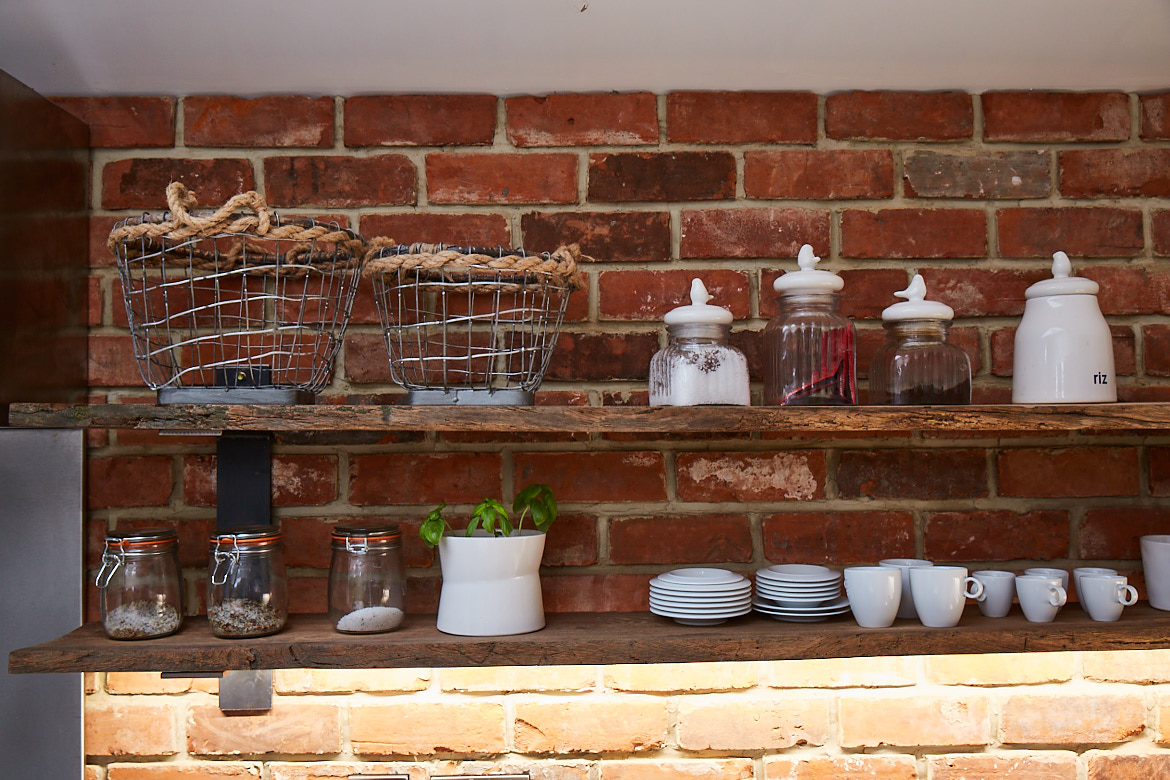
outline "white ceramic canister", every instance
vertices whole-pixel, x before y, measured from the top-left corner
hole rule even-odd
[[[691,304],[677,307],[664,315],[670,344],[651,358],[649,382],[649,401],[652,406],[750,405],[749,375],[746,358],[741,351],[727,343],[733,316],[729,310],[708,303],[712,298],[699,278],[692,279],[690,294]]]
[[[1026,290],[1025,311],[1014,338],[1013,403],[1075,403],[1116,402],[1117,396],[1114,357],[1110,329],[1100,310],[1096,296],[1099,286],[1091,280],[1071,275],[1071,264],[1065,252],[1056,252],[1053,257],[1053,278],[1039,281]]]

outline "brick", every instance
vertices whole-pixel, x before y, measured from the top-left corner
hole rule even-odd
[[[1076,655],[1072,652],[1054,653],[1003,654],[997,653],[927,656],[925,660],[926,679],[930,682],[945,685],[958,685],[988,687],[997,686],[1030,685],[1067,682],[1071,680],[1076,669]]]
[[[828,137],[836,139],[861,139],[951,141],[971,138],[973,134],[974,114],[971,94],[955,92],[873,92],[855,91],[829,95],[825,102],[825,132]]]
[[[404,244],[423,243],[444,243],[465,246],[512,246],[511,234],[507,218],[499,214],[446,214],[424,213],[399,213],[395,214],[369,214],[361,216],[359,231],[366,239],[382,236]]]
[[[114,764],[109,765],[106,780],[233,780],[242,779],[257,780],[261,777],[262,767],[257,763],[210,763],[188,764],[165,763],[152,765]]]
[[[86,756],[168,756],[177,754],[181,750],[177,728],[177,718],[174,706],[170,704],[147,705],[138,703],[130,704],[101,705],[87,701],[83,720],[84,732],[84,751]]]
[[[610,560],[614,564],[745,563],[752,561],[753,551],[750,523],[746,515],[706,515],[693,517],[673,516],[619,518],[610,521],[609,538]]]
[[[105,691],[112,695],[171,695],[197,691],[215,694],[218,690],[218,679],[213,678],[181,677],[163,678],[159,672],[110,672],[106,674]],[[206,563],[206,551],[203,562]]]
[[[585,145],[633,145],[658,143],[657,101],[653,93],[642,93],[554,94],[543,96],[519,96],[505,99],[505,128],[509,142],[518,147],[539,147]]]
[[[1087,766],[1087,780],[1158,780],[1170,776],[1170,755],[1163,753],[1157,753],[1145,755],[1118,755],[1107,753],[1089,755]]]
[[[344,338],[344,374],[352,383],[389,384],[393,382],[389,361],[389,355],[384,337],[380,334],[349,331]]]
[[[1170,91],[1161,93],[1140,95],[1141,124],[1140,137],[1143,140],[1163,140],[1170,139]]]
[[[1144,732],[1146,709],[1141,695],[1111,694],[1081,695],[1017,694],[1009,697],[1003,702],[1000,727],[1003,744],[1068,745],[1107,744],[1120,742]]]
[[[848,756],[773,757],[765,758],[764,775],[765,780],[838,780],[843,777],[852,780],[914,780],[918,777],[916,763],[913,756],[872,756],[852,755]]]
[[[935,500],[982,497],[987,495],[987,468],[983,450],[957,450],[893,449],[869,451],[861,450],[842,451],[837,471],[838,492],[842,498],[889,498]]]
[[[988,92],[981,96],[984,119],[984,141],[1054,142],[1085,141],[1121,141],[1130,138],[1130,113],[1128,96],[1118,92],[1057,93],[1053,92]]]
[[[894,511],[836,511],[832,512],[798,512],[769,515],[761,519],[764,558],[769,561],[779,563],[809,563],[856,564],[898,557],[914,557],[914,519],[911,513]]]
[[[1050,153],[1041,151],[988,152],[971,155],[947,154],[931,151],[915,151],[906,153],[903,164],[905,190],[907,197],[986,199],[1019,199],[1048,197],[1052,191]]]
[[[520,217],[525,247],[531,251],[551,251],[564,244],[577,243],[584,255],[597,262],[665,262],[671,260],[670,215],[666,212],[641,211],[637,212],[529,212]]]
[[[575,203],[577,199],[577,177],[578,163],[576,155],[556,153],[528,154],[483,154],[433,153],[426,155],[427,197],[431,204],[514,204],[537,203]]]
[[[807,92],[675,92],[667,95],[667,136],[669,141],[676,143],[740,144],[745,143],[780,143],[813,144],[817,141],[817,95]]]
[[[663,749],[670,724],[668,701],[664,698],[625,696],[618,699],[577,699],[549,703],[518,700],[514,705],[514,743],[516,752],[533,754],[635,753]]]
[[[394,704],[350,707],[350,738],[354,752],[358,754],[397,755],[411,756],[450,753],[474,755],[490,755],[505,752],[505,715],[503,705],[495,702],[403,702]]]
[[[971,511],[939,512],[928,515],[924,530],[924,554],[927,559],[941,561],[1053,560],[1067,557],[1069,550],[1069,520],[1067,511],[1037,510],[1019,513],[1007,510],[993,511]]]
[[[1152,275],[1146,269],[1130,266],[1092,266],[1075,269],[1075,274],[1098,282],[1100,289],[1096,296],[1099,307],[1105,316],[1162,313],[1165,303],[1161,294],[1165,279],[1160,275]]]
[[[1170,327],[1163,325],[1143,325],[1142,330],[1144,350],[1144,372],[1153,376],[1170,376]]]
[[[182,461],[182,479],[183,502],[189,506],[215,506],[217,497],[217,463],[214,456],[206,455],[185,455]]]
[[[597,518],[593,515],[579,515],[560,513],[555,524],[547,531],[543,562],[547,566],[588,566],[598,563],[600,545]]]
[[[927,759],[931,780],[972,780],[976,778],[983,780],[1077,780],[1077,756],[1073,753],[1038,753],[1030,751],[1023,755],[965,755],[931,756]]]
[[[1126,507],[1094,507],[1087,511],[1077,534],[1079,558],[1086,560],[1132,560],[1141,558],[1140,536],[1165,533],[1170,526],[1170,509],[1159,507]]]
[[[758,681],[758,664],[751,662],[700,662],[696,663],[642,664],[618,664],[604,667],[604,683],[606,688],[626,692],[651,693],[704,693],[743,690],[754,687]]]
[[[288,207],[348,208],[389,205],[414,205],[417,195],[417,173],[410,159],[397,153],[357,158],[325,155],[268,157],[264,161],[265,188],[270,205]]]
[[[937,300],[951,306],[955,311],[957,317],[1020,316],[1024,311],[1026,289],[1036,282],[1051,276],[1050,271],[1038,270],[1029,271],[1012,269],[971,269],[965,268],[943,269],[926,268],[921,270],[931,300]]]
[[[667,760],[608,760],[599,763],[599,780],[700,780],[717,777],[726,780],[752,780],[754,773],[752,760],[747,758],[707,759],[688,758],[684,760],[671,761]]]
[[[284,147],[325,148],[332,147],[334,142],[334,99],[330,97],[315,97],[292,95],[273,95],[251,98],[217,96],[190,96],[183,99],[184,121],[184,140],[188,147]]]
[[[621,379],[647,381],[650,360],[659,347],[657,334],[628,332],[618,333],[580,333],[562,332],[558,338],[549,362],[546,378],[551,380],[576,382]]]
[[[1170,649],[1155,649],[1149,650],[1099,651],[1081,651],[1082,673],[1086,679],[1099,681],[1144,684],[1161,684],[1170,682]],[[1165,731],[1170,722],[1164,719],[1160,721]]]
[[[123,217],[108,217],[91,215],[89,219],[89,232],[88,245],[89,251],[88,260],[90,269],[114,268],[117,262],[116,255],[108,249],[107,242],[110,232]],[[124,309],[124,301],[118,300],[114,302],[115,310]]]
[[[784,451],[771,453],[731,452],[696,452],[678,453],[676,460],[677,491],[680,500],[704,502],[735,501],[802,501],[824,497],[825,471],[824,453],[817,451]]]
[[[589,575],[568,575],[544,578],[542,582],[542,593],[546,612],[648,612],[648,583],[651,578],[650,574],[593,574]]]
[[[1170,195],[1170,175],[1166,172],[1170,164],[1170,149],[1154,149],[1122,150],[1118,149],[1066,150],[1059,153],[1060,191],[1063,196],[1077,198],[1106,197],[1165,197]]]
[[[279,669],[273,671],[273,686],[275,691],[281,694],[340,694],[364,692],[377,693],[405,693],[423,691],[430,686],[433,672],[429,669],[402,668],[398,669]]]
[[[526,667],[483,667],[445,668],[439,671],[439,683],[441,690],[448,692],[475,693],[562,692],[578,692],[594,689],[596,681],[596,666],[566,666]]]
[[[648,451],[610,452],[516,452],[513,456],[514,484],[520,486],[535,483],[544,483],[550,485],[559,502],[610,502],[661,501],[666,499],[664,459],[662,453]]]
[[[87,508],[92,509],[104,509],[122,507],[148,507],[165,506],[169,501],[173,489],[172,460],[168,455],[150,456],[120,456],[88,459],[86,467],[87,495]]]
[[[827,257],[830,251],[830,212],[794,208],[770,209],[718,209],[683,211],[681,217],[680,258],[793,258],[790,270],[796,270],[795,259],[802,244],[811,244],[818,256]]]
[[[737,320],[750,317],[750,288],[747,273],[725,269],[692,269],[664,271],[633,269],[602,272],[599,276],[599,320],[638,320],[660,322],[665,314],[676,307],[690,304],[690,291],[692,279],[701,279],[712,297],[709,304],[729,309]]]
[[[137,362],[134,356],[133,345],[130,336],[91,334],[88,338],[88,379],[90,387],[115,387],[120,386],[143,387],[145,384],[139,371]]]
[[[705,750],[768,751],[785,749],[800,745],[824,745],[829,739],[829,707],[826,699],[811,696],[772,698],[760,698],[737,695],[709,694],[679,699],[677,735],[678,745],[681,750],[701,751]]]
[[[1050,259],[1054,251],[1061,250],[1073,257],[1130,257],[1141,253],[1145,247],[1141,212],[1133,209],[1102,207],[1065,207],[1055,208],[1001,209],[996,214],[1000,254],[1004,257],[1030,258],[1034,257]]]
[[[293,506],[321,506],[337,499],[337,455],[280,455],[273,458],[272,471],[273,505],[278,507]]]
[[[913,686],[918,682],[917,659],[909,656],[892,656],[878,659],[862,657],[854,658],[809,659],[777,661],[763,664],[761,675],[770,687],[803,689],[814,688],[838,689],[843,688],[880,688]]]
[[[775,151],[745,152],[744,189],[748,198],[837,200],[893,197],[894,191],[894,175],[893,154],[888,150],[787,150]]]
[[[52,101],[79,118],[88,126],[90,134],[89,145],[94,148],[138,148],[173,147],[175,142],[175,99],[171,97],[110,96],[106,97],[54,97]]]
[[[987,220],[984,211],[972,209],[925,209],[887,209],[875,211],[847,210],[841,214],[841,256],[854,258],[979,258],[987,255]]]
[[[1150,493],[1155,496],[1165,496],[1170,495],[1170,448],[1162,447],[1148,447],[1147,455],[1149,474],[1149,483]]]
[[[497,102],[496,96],[476,94],[448,95],[368,95],[347,97],[344,103],[344,142],[347,147],[481,145],[491,144],[495,133]]]
[[[132,158],[108,162],[102,168],[100,206],[105,209],[160,209],[166,207],[165,189],[173,181],[180,181],[198,198],[198,210],[212,210],[236,194],[255,189],[255,180],[251,160],[229,158],[213,159],[153,158]]]
[[[1151,228],[1154,252],[1158,255],[1163,256],[1170,255],[1170,210],[1156,210],[1151,213]]]
[[[1096,497],[1138,495],[1138,453],[1135,447],[1074,447],[1058,449],[1036,448],[1008,449],[999,452],[996,465],[1000,495],[1022,497]]]
[[[735,197],[736,164],[731,152],[684,152],[596,153],[589,156],[588,199],[595,202],[684,201],[729,199]]]
[[[499,497],[501,492],[502,462],[498,453],[388,453],[350,456],[349,502],[356,505],[462,503],[475,504],[485,497]]]
[[[990,708],[987,698],[981,695],[941,696],[926,694],[911,696],[850,695],[841,695],[838,704],[839,743],[842,748],[893,746],[914,747],[925,746],[978,746],[988,744],[991,736]]]

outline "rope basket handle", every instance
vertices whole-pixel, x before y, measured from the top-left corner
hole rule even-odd
[[[173,181],[166,188],[166,197],[170,219],[157,222],[140,222],[136,224],[121,224],[112,230],[107,241],[107,248],[116,256],[119,243],[143,238],[152,239],[165,239],[178,242],[232,233],[248,233],[275,239],[285,239],[295,241],[325,241],[343,245],[359,258],[365,251],[365,242],[353,232],[327,225],[311,224],[277,223],[264,198],[257,191],[249,191],[235,195],[210,214],[196,215],[190,211],[198,202],[196,196],[182,182]]]
[[[370,240],[363,273],[368,276],[378,273],[402,271],[474,271],[477,267],[500,271],[544,273],[557,277],[572,290],[583,289],[584,283],[578,271],[578,262],[592,259],[582,254],[577,244],[564,245],[549,254],[485,254],[486,250],[467,249],[434,244],[414,244],[404,248],[389,238],[376,237]],[[384,250],[401,248],[406,251],[385,255]]]

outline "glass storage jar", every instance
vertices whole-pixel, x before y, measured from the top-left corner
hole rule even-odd
[[[872,358],[869,377],[869,400],[873,405],[969,404],[971,400],[971,373],[969,357],[965,351],[947,341],[947,332],[953,317],[953,309],[940,302],[924,300],[926,291],[921,275],[916,274],[908,289],[894,294],[907,300],[886,308],[882,315],[888,339]]]
[[[113,531],[106,535],[101,567],[95,582],[100,591],[100,608],[103,627],[109,637],[115,639],[144,639],[168,635],[178,630],[182,622],[182,588],[177,553],[177,536],[174,530],[167,528],[141,528],[131,530]]]
[[[768,323],[764,331],[764,375],[763,404],[768,405],[853,405],[857,403],[856,384],[856,345],[854,325],[838,311],[839,292],[844,282],[834,273],[814,269],[820,258],[816,257],[811,246],[806,244],[800,250],[798,260],[799,270],[787,272],[775,280],[773,287],[779,294],[780,313]]]
[[[255,637],[276,633],[284,626],[288,616],[287,583],[280,531],[273,526],[248,526],[217,534],[211,540],[211,554],[209,562],[208,619],[215,636],[229,638]]]
[[[734,405],[750,405],[749,377],[746,356],[727,342],[733,316],[729,310],[708,303],[711,298],[701,280],[695,277],[692,281],[690,294],[691,304],[677,307],[665,315],[669,342],[668,346],[651,357],[649,400],[651,406]]]
[[[401,538],[398,526],[393,524],[353,524],[336,525],[331,535],[331,564],[328,590],[329,616],[336,630],[343,633],[378,633],[396,629],[403,622],[405,585],[401,549]]]

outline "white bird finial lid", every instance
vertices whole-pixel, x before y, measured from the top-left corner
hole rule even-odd
[[[893,304],[882,311],[882,321],[932,320],[947,321],[953,320],[954,312],[951,307],[941,302],[925,300],[926,288],[923,277],[916,273],[907,289],[894,293],[895,297],[905,298],[904,302]]]
[[[695,277],[691,283],[690,294],[691,304],[674,308],[665,315],[664,320],[667,325],[688,324],[730,324],[733,320],[733,315],[728,309],[707,303],[712,299],[701,279]]]
[[[844,282],[837,274],[814,268],[821,259],[815,255],[812,245],[804,244],[799,251],[797,259],[799,270],[786,272],[773,282],[774,291],[781,293],[808,292],[836,292],[844,286]]]
[[[1053,254],[1052,273],[1054,277],[1038,281],[1026,289],[1025,294],[1026,299],[1056,295],[1066,295],[1081,294],[1096,295],[1099,290],[1099,285],[1092,280],[1072,275],[1071,261],[1066,253],[1062,251],[1058,251]]]

